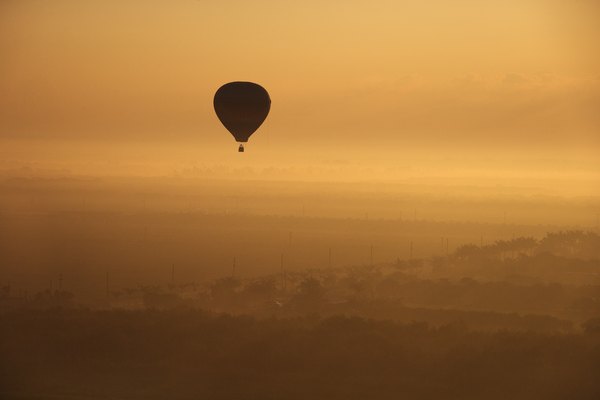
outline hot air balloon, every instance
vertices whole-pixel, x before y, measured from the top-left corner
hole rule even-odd
[[[249,82],[230,82],[220,87],[215,94],[213,103],[216,114],[221,122],[240,144],[238,151],[243,153],[244,149],[243,143],[247,142],[250,136],[259,128],[266,118],[269,112],[271,101],[268,92],[261,86],[255,83]]]

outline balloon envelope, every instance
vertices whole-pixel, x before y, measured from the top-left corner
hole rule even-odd
[[[269,112],[271,101],[268,92],[260,85],[250,82],[231,82],[220,87],[215,94],[214,99],[214,108],[217,115],[222,124],[228,129],[238,142],[247,142],[249,137],[257,130],[266,118]]]

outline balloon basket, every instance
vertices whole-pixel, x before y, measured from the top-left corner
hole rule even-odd
[[[238,150],[238,152],[244,152],[245,150],[243,144],[240,144]]]

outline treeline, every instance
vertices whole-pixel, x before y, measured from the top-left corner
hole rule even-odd
[[[549,232],[546,236],[539,240],[532,237],[520,237],[509,240],[499,240],[490,245],[480,246],[472,244],[462,246],[456,249],[455,256],[460,258],[483,257],[513,257],[524,254],[529,255],[547,253],[566,258],[595,259],[600,259],[600,236],[596,233],[591,231],[571,230],[572,231]]]
[[[576,285],[600,285],[600,236],[594,232],[574,231],[547,233],[540,241],[533,238],[521,237],[506,241],[502,240],[489,245],[479,246],[473,244],[461,246],[449,257],[431,259],[434,275],[440,277],[468,277],[478,279],[515,282],[528,284],[549,282]]]
[[[316,313],[324,316],[341,314],[407,322],[415,320],[437,325],[460,320],[473,329],[510,329],[552,331],[563,331],[578,327],[580,322],[600,316],[600,260],[586,257],[598,239],[596,233],[574,231],[547,234],[543,239],[518,238],[485,246],[463,246],[450,256],[425,259],[413,259],[392,263],[363,266],[292,271],[244,279],[231,276],[200,284],[195,283],[116,289],[110,292],[101,308],[151,309],[191,308],[264,317],[291,317]],[[77,298],[63,290],[45,291],[29,297],[11,294],[9,286],[0,289],[0,311],[21,308],[78,307]],[[569,252],[570,257],[557,255]]]
[[[593,232],[569,231],[548,234],[540,240],[529,238],[518,238],[485,246],[463,246],[450,256],[425,259],[415,259],[367,266],[299,271],[243,280],[233,277],[218,279],[203,287],[166,291],[156,287],[142,289],[144,305],[149,308],[167,308],[184,305],[222,312],[285,316],[318,313],[322,315],[342,314],[405,321],[412,319],[438,324],[454,319],[464,321],[472,327],[483,328],[534,329],[537,323],[540,329],[567,329],[563,321],[555,320],[550,324],[551,317],[579,322],[600,316],[600,259],[591,257],[600,247],[600,237]],[[545,321],[540,315],[549,316]],[[522,314],[509,318],[510,314]]]
[[[440,279],[419,279],[400,273],[383,274],[376,268],[310,276],[298,276],[289,282],[286,290],[281,289],[274,279],[264,278],[245,282],[234,278],[220,279],[202,291],[195,292],[192,297],[184,297],[173,292],[161,292],[156,288],[148,288],[143,297],[145,308],[164,309],[180,307],[196,307],[207,310],[265,317],[275,316],[279,317],[311,314],[328,315],[354,315],[371,318],[405,321],[425,321],[436,325],[458,320],[475,329],[494,329],[567,330],[574,326],[566,320],[577,322],[600,315],[600,286],[573,287],[555,284],[543,284],[523,285],[506,282],[484,282],[466,278],[455,281]]]
[[[596,378],[600,367],[600,320],[591,320],[581,334],[544,334],[528,332],[473,332],[456,323],[435,328],[423,323],[404,324],[349,317],[273,319],[258,320],[247,316],[229,316],[189,310],[147,311],[31,310],[0,314],[0,398],[36,398],[221,399],[432,399],[531,399],[600,398],[600,381]]]

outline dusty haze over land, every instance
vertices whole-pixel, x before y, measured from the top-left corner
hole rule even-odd
[[[399,399],[529,399],[600,398],[600,253],[600,2],[592,0],[390,1],[145,1],[0,0],[0,399],[197,399]],[[231,81],[252,81],[269,90],[271,113],[241,153],[213,111],[213,95],[220,86]]]

